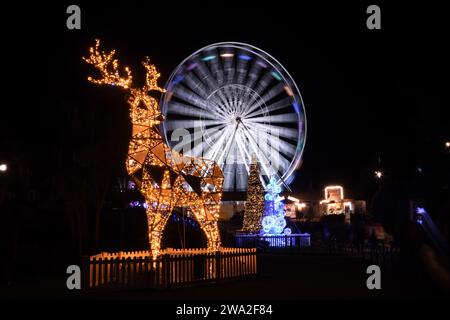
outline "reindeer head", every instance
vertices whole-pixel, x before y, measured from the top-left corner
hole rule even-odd
[[[89,58],[82,58],[85,62],[94,66],[100,73],[101,78],[95,79],[89,76],[88,81],[97,84],[105,84],[120,87],[126,90],[130,95],[129,101],[131,117],[133,123],[141,123],[144,125],[155,125],[160,123],[163,119],[157,100],[148,94],[151,91],[165,92],[165,90],[158,86],[157,81],[160,75],[155,66],[152,64],[147,56],[142,63],[146,71],[145,84],[142,88],[137,88],[132,85],[132,78],[131,70],[127,67],[123,68],[126,76],[122,76],[119,70],[119,64],[117,59],[114,59],[115,49],[108,53],[99,49],[100,45],[100,41],[96,39],[95,47],[90,48],[90,54]]]

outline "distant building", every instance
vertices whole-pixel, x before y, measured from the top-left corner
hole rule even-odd
[[[358,200],[350,198],[345,198],[344,193],[344,188],[341,186],[326,186],[323,193],[312,192],[286,193],[283,195],[285,206],[286,217],[293,220],[304,221],[319,221],[322,216],[344,214],[346,222],[349,222],[351,214],[366,214],[366,202],[363,200]],[[220,214],[220,218],[224,220],[228,220],[237,212],[244,210],[245,200],[239,201],[223,201]]]

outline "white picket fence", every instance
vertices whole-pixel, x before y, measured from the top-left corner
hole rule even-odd
[[[210,282],[215,282],[226,279],[235,279],[253,277],[258,274],[257,253],[255,248],[223,248],[215,252],[209,252],[205,249],[167,249],[163,251],[161,256],[154,260],[150,258],[148,251],[119,252],[115,253],[102,253],[92,256],[84,257],[83,262],[84,288],[127,287],[158,287],[181,286],[187,284]]]

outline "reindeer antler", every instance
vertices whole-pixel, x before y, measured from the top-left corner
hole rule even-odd
[[[93,79],[92,77],[88,77],[88,81],[98,84],[107,84],[115,86],[119,86],[127,89],[131,87],[132,81],[132,77],[130,69],[126,66],[124,69],[127,75],[126,77],[122,77],[118,69],[118,60],[113,58],[115,53],[115,49],[108,53],[99,50],[100,40],[96,39],[95,46],[90,48],[90,58],[83,58],[84,61],[92,65],[101,72],[102,79]]]
[[[150,65],[150,61],[149,57],[145,57],[145,59],[142,63],[142,64],[146,70],[146,84],[143,89],[146,91],[156,90],[161,92],[165,92],[166,90],[160,87],[157,83],[158,79],[160,76],[160,74],[156,69],[155,65],[151,64]]]

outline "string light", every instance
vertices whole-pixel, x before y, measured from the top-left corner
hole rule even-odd
[[[195,216],[206,236],[207,240],[208,251],[218,251],[221,245],[217,221],[219,217],[220,204],[222,196],[223,174],[219,166],[213,161],[202,158],[186,157],[172,150],[164,143],[157,127],[163,119],[157,100],[148,94],[149,91],[166,92],[163,88],[159,87],[157,82],[160,75],[147,56],[142,63],[146,71],[145,84],[142,88],[132,86],[132,75],[128,67],[124,69],[126,76],[121,76],[118,60],[114,58],[115,50],[108,53],[100,51],[100,41],[96,39],[95,46],[90,48],[90,57],[82,59],[87,63],[93,65],[100,73],[101,79],[87,78],[90,82],[101,85],[105,84],[120,87],[129,92],[130,96],[128,100],[130,116],[132,127],[132,136],[129,143],[126,165],[127,172],[133,179],[143,195],[148,206],[146,210],[147,215],[150,252],[154,260],[161,252],[161,242],[163,230],[174,207],[189,207],[190,212]]]
[[[271,235],[278,234],[282,233],[286,225],[285,215],[284,208],[284,204],[279,194],[281,191],[281,187],[277,183],[276,179],[273,175],[270,179],[270,183],[266,187],[267,192],[265,196],[266,203],[265,208],[266,213],[262,221],[262,225],[264,233],[264,235]]]
[[[100,41],[96,39],[95,47],[91,47],[89,51],[91,56],[88,58],[83,58],[84,61],[95,66],[101,73],[102,79],[93,79],[92,77],[88,77],[88,80],[96,84],[108,84],[114,86],[118,86],[122,87],[126,89],[131,85],[132,79],[131,70],[127,67],[125,67],[125,71],[128,77],[125,78],[121,77],[118,68],[118,60],[113,58],[116,50],[112,50],[109,54],[103,51],[99,51]]]
[[[264,189],[260,179],[260,175],[258,165],[256,161],[256,157],[254,155],[250,167],[250,173],[248,181],[247,197],[244,210],[244,214],[243,229],[245,232],[252,233],[259,232],[261,229],[261,223],[262,215],[264,211]]]

